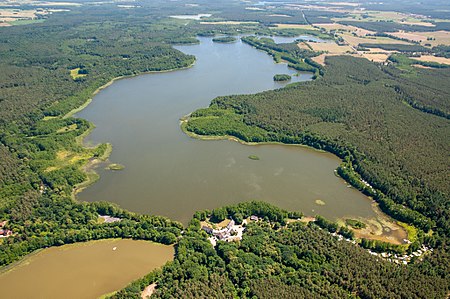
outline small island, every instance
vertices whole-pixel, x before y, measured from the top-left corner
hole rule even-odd
[[[291,80],[291,76],[287,74],[276,74],[273,78],[274,81],[287,81]]]
[[[366,224],[358,220],[354,219],[345,219],[345,223],[349,226],[355,229],[361,229],[366,228]]]
[[[120,170],[122,170],[126,167],[125,166],[120,164],[113,163],[111,164],[110,164],[104,169],[116,171]]]
[[[220,37],[216,37],[212,39],[213,42],[222,43],[231,43],[236,42],[237,39],[235,37],[231,36],[224,36]]]
[[[257,156],[255,155],[252,155],[248,156],[249,159],[254,160],[259,160],[261,159]]]

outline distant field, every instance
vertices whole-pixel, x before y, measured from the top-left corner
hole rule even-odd
[[[279,28],[285,29],[287,28],[304,29],[311,30],[315,29],[314,27],[310,25],[292,24],[277,24],[275,25]]]
[[[326,54],[322,54],[318,56],[312,58],[312,60],[322,65],[327,65],[325,64],[325,60],[327,57],[343,55],[344,54],[332,54],[328,53]],[[357,57],[359,57],[358,54],[345,54],[347,55]]]
[[[404,38],[415,41],[420,42],[422,43],[420,44],[429,44],[433,46],[439,45],[442,44],[446,45],[450,45],[450,32],[448,31],[421,32],[407,32],[402,31],[398,32],[390,33],[392,35],[400,38]],[[427,38],[432,38],[435,40],[427,40]]]
[[[440,57],[438,57],[430,55],[423,55],[420,57],[414,57],[415,60],[424,61],[441,63],[442,64],[446,64],[450,65],[450,58]]]
[[[384,53],[376,53],[364,52],[362,55],[363,57],[368,59],[369,61],[378,62],[385,62],[388,58],[390,54]]]
[[[314,26],[320,27],[325,29],[329,31],[332,30],[342,30],[355,33],[359,36],[365,36],[368,34],[373,34],[376,32],[367,30],[358,27],[336,23],[326,23],[324,24],[314,24]]]
[[[354,47],[357,47],[359,44],[363,43],[378,44],[410,44],[410,43],[389,38],[385,37],[356,37],[351,34],[345,33],[340,34],[340,36],[349,44]]]
[[[42,19],[37,19],[38,16],[48,15],[53,10],[46,10],[26,9],[11,9],[0,9],[0,26],[23,25],[35,23],[39,23],[45,21]]]
[[[315,51],[321,51],[328,52],[332,54],[340,54],[353,51],[353,48],[349,46],[341,46],[333,42],[328,43],[324,43],[308,42],[307,44]]]
[[[435,27],[435,25],[429,21],[432,21],[425,17],[415,16],[407,14],[391,11],[354,11],[350,13],[350,17],[342,18],[334,18],[333,21],[359,21],[368,22],[389,21],[401,24],[410,25],[414,25],[430,27]]]

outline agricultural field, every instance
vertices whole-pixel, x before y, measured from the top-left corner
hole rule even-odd
[[[427,0],[430,5],[408,0],[390,0],[389,4],[367,0],[303,1],[307,4],[274,1],[71,0],[76,2],[46,2],[37,0],[3,0],[0,9],[0,228],[14,233],[0,240],[0,271],[26,255],[50,247],[108,238],[129,238],[176,245],[175,261],[103,298],[140,298],[143,290],[152,286],[152,298],[447,298],[450,293],[450,0]],[[116,79],[150,72],[165,72],[159,76],[198,71],[202,57],[185,54],[179,45],[191,45],[212,39],[221,43],[240,37],[242,42],[227,46],[210,43],[216,50],[247,44],[270,55],[268,65],[285,62],[291,69],[287,72],[264,74],[277,89],[254,93],[218,96],[206,93],[210,107],[186,109],[181,129],[177,113],[170,128],[207,140],[227,135],[251,143],[273,142],[274,149],[288,144],[305,145],[340,158],[329,172],[345,189],[365,195],[384,218],[339,216],[338,224],[321,217],[319,209],[331,207],[331,201],[315,198],[314,210],[302,219],[303,211],[288,211],[263,202],[242,202],[228,206],[202,207],[185,224],[156,214],[153,207],[141,213],[92,197],[94,202],[81,202],[75,194],[101,177],[125,167],[107,159],[113,150],[120,153],[120,143],[94,143],[94,139],[81,142],[96,126],[77,113],[93,101],[96,93],[112,84],[138,82],[146,76],[114,82]],[[249,222],[240,242],[208,242],[208,232],[200,227],[207,218],[218,226],[257,217]],[[253,151],[233,160],[236,166],[262,165],[269,160],[256,145]],[[183,192],[171,209],[184,207],[187,196],[199,200],[173,178],[168,183]],[[426,252],[401,264],[385,258],[389,254],[411,254],[426,248]],[[308,72],[308,81],[298,83],[295,71]],[[126,105],[134,104],[126,92],[116,94]],[[121,161],[127,168],[113,175],[128,175],[134,164]],[[287,80],[292,75],[292,83],[282,87],[271,80]],[[211,184],[223,186],[224,178],[211,176]],[[129,156],[139,144],[131,141],[126,152]],[[143,92],[145,100],[156,97],[152,90]],[[325,42],[298,41],[300,35]],[[136,141],[150,137],[151,126]],[[209,146],[203,142],[182,137],[188,142]],[[140,118],[129,112],[133,122],[140,124]],[[104,115],[118,124],[121,118]],[[204,91],[189,86],[200,97]],[[127,133],[132,131],[127,124],[120,125]],[[228,80],[219,80],[219,84],[234,84]],[[209,193],[207,199],[218,196],[218,192]],[[104,216],[118,221],[99,221]],[[186,105],[185,91],[179,98]],[[141,185],[151,180],[144,176]],[[154,127],[162,134],[163,126]],[[240,68],[230,73],[240,75]]]
[[[365,36],[371,34],[375,34],[376,32],[368,30],[367,30],[353,26],[336,23],[329,23],[325,24],[314,24],[315,27],[323,28],[328,31],[334,30],[338,32],[345,32],[354,33],[358,36]]]
[[[450,65],[450,58],[440,57],[438,57],[430,55],[421,55],[423,56],[413,58],[416,60],[430,62],[434,62],[442,64]]]
[[[363,11],[354,11],[349,14],[349,17],[343,18],[337,18],[333,20],[337,22],[340,21],[353,21],[376,22],[392,22],[400,24],[421,26],[432,27],[436,26],[425,16],[408,14],[391,11]]]
[[[411,44],[405,41],[397,40],[387,37],[372,37],[374,36],[366,37],[356,37],[351,34],[345,33],[339,34],[339,36],[343,38],[343,40],[353,47],[357,47],[358,45],[363,43],[378,44]]]
[[[347,53],[354,52],[354,50],[351,46],[345,45],[339,45],[334,42],[321,43],[315,42],[303,42],[309,46],[310,47],[311,47],[313,51],[320,52],[326,52],[332,54],[342,54]]]
[[[392,35],[397,37],[402,38],[421,43],[423,45],[428,44],[432,46],[443,45],[450,45],[450,31],[446,31],[440,30],[442,31],[420,32],[406,32],[402,31],[390,33]]]

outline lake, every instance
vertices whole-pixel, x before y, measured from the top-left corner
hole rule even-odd
[[[173,260],[174,252],[173,247],[150,242],[124,239],[107,239],[109,240],[93,241],[48,248],[27,257],[18,264],[11,270],[0,274],[0,284],[2,285],[1,298],[28,299],[28,298],[41,299],[63,298],[72,299],[97,298],[102,295],[121,289],[134,280],[144,276],[154,269],[163,266],[168,260]]]
[[[96,169],[101,176],[98,182],[78,194],[78,200],[97,201],[104,200],[116,203],[126,209],[141,213],[163,215],[186,224],[196,210],[208,209],[249,200],[263,200],[290,210],[298,210],[307,215],[319,214],[333,219],[344,217],[376,217],[371,205],[371,200],[352,188],[348,188],[346,183],[333,173],[341,161],[334,155],[299,146],[277,145],[263,145],[249,146],[226,140],[216,141],[203,141],[190,138],[180,130],[180,118],[199,108],[208,106],[212,99],[222,95],[254,93],[285,86],[272,80],[275,74],[293,74],[292,82],[311,80],[311,73],[300,73],[288,68],[286,64],[275,64],[270,56],[241,42],[226,44],[212,42],[211,38],[200,38],[200,45],[180,46],[176,47],[185,53],[195,55],[198,59],[192,68],[170,72],[150,74],[119,80],[96,95],[91,104],[77,115],[94,123],[97,127],[85,140],[86,144],[109,142],[113,144],[113,151],[109,161],[125,165],[125,169],[118,171],[105,170],[104,165]],[[275,38],[276,42],[289,42],[296,38]],[[252,155],[259,156],[259,161],[248,159]]]

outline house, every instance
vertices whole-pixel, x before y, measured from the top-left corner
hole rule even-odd
[[[12,235],[12,231],[10,230],[4,229],[0,229],[0,237],[8,237]]]
[[[234,220],[232,219],[228,224],[226,228],[228,230],[230,230],[235,224]]]
[[[250,215],[250,220],[253,221],[258,221],[259,220],[258,216],[252,215],[251,217]]]
[[[202,226],[202,227],[201,229],[205,231],[205,232],[209,234],[213,234],[214,231],[213,228],[206,226]]]

